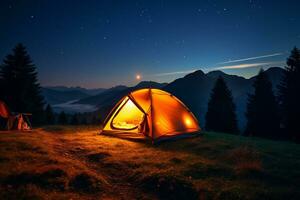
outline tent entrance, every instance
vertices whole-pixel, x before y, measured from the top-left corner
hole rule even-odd
[[[117,111],[111,122],[111,126],[113,129],[126,130],[132,130],[137,129],[141,126],[144,121],[145,114],[140,110],[130,98],[125,98],[121,104],[119,109]]]

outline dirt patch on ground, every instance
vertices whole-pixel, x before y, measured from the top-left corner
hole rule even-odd
[[[228,167],[215,164],[208,164],[199,162],[188,166],[183,172],[184,175],[191,178],[196,179],[204,179],[213,177],[224,178],[232,178],[234,175],[233,171]]]
[[[86,156],[88,160],[88,161],[93,162],[99,162],[104,160],[105,158],[110,157],[112,156],[108,153],[106,152],[99,152],[101,153],[96,153],[90,154]]]
[[[96,193],[102,191],[101,182],[94,177],[86,173],[82,173],[75,176],[75,177],[71,179],[69,185],[73,190],[77,192],[90,193]]]
[[[176,164],[180,164],[184,161],[183,160],[175,157],[173,158],[172,159],[171,157],[170,162]]]
[[[149,192],[157,194],[161,199],[175,200],[178,199],[190,199],[188,200],[198,199],[198,193],[191,183],[188,182],[183,179],[173,176],[169,176],[157,174],[147,176],[140,179],[137,183],[139,185],[145,190]]]

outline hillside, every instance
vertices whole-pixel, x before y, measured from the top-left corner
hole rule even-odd
[[[300,169],[300,146],[292,143],[271,141],[255,138],[248,138],[225,134],[204,132],[201,136],[153,145],[142,137],[128,138],[120,138],[102,135],[97,135],[100,127],[45,127],[28,132],[0,132],[0,199],[248,199],[299,199]]]

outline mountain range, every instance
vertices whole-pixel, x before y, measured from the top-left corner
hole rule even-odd
[[[44,88],[51,89],[57,91],[64,91],[62,92],[69,91],[79,91],[86,94],[91,95],[96,95],[106,90],[105,88],[98,88],[90,89],[79,87],[80,86],[74,87],[58,86],[49,86]]]
[[[52,104],[56,102],[63,103],[62,101],[72,101],[73,106],[84,105],[91,105],[97,108],[99,113],[104,116],[105,116],[118,100],[131,91],[138,89],[150,87],[153,88],[159,88],[167,91],[175,95],[186,104],[199,120],[200,126],[203,126],[205,122],[205,114],[207,110],[207,106],[211,91],[216,80],[219,76],[223,77],[232,93],[234,101],[236,105],[236,109],[239,126],[242,130],[244,128],[246,121],[245,114],[248,94],[253,92],[252,84],[256,76],[249,79],[239,76],[227,74],[221,71],[213,71],[206,73],[200,70],[198,70],[183,77],[175,80],[169,84],[165,83],[158,83],[150,81],[143,81],[133,87],[129,87],[121,85],[108,89],[99,89],[97,94],[95,95],[85,92],[84,88],[68,88],[67,90],[62,87],[50,88],[43,88],[43,92],[48,102]],[[284,70],[278,67],[273,67],[265,71],[267,75],[272,83],[275,94],[277,94],[277,87],[282,77]]]
[[[222,76],[230,90],[232,91],[233,98],[236,105],[236,111],[239,125],[240,129],[244,129],[246,121],[245,114],[248,94],[253,93],[253,88],[252,86],[256,76],[249,79],[242,77],[234,75],[230,75],[225,73],[221,71],[213,71],[206,74],[200,70],[198,70],[181,78],[177,79],[169,84],[165,87],[163,89],[173,94],[183,101],[193,112],[196,116],[200,122],[200,126],[205,123],[205,116],[210,95],[212,89],[216,80],[220,76]],[[271,82],[273,86],[273,90],[277,95],[277,87],[280,82],[282,76],[284,71],[282,68],[274,67],[265,71]]]
[[[52,105],[64,103],[71,101],[77,100],[95,95],[99,94],[105,91],[106,89],[101,88],[95,89],[89,89],[78,87],[74,87],[56,86],[52,86],[48,87],[42,87],[42,93],[44,97],[47,104],[51,104]]]

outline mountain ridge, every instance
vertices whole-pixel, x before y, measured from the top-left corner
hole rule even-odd
[[[200,126],[204,126],[205,122],[205,116],[207,109],[207,105],[211,91],[216,80],[219,76],[223,77],[229,88],[232,92],[233,99],[236,106],[236,111],[240,129],[244,128],[246,121],[245,114],[248,94],[254,91],[252,85],[256,76],[249,78],[247,78],[240,76],[228,74],[218,70],[205,73],[200,70],[196,71],[188,74],[169,83],[158,83],[151,81],[143,81],[132,87],[128,87],[123,85],[116,86],[106,90],[96,95],[87,96],[76,101],[74,101],[74,104],[86,104],[95,106],[98,108],[98,112],[101,116],[105,116],[115,104],[115,103],[125,95],[134,90],[144,88],[159,88],[168,91],[177,97],[186,104],[199,120]],[[283,68],[273,67],[266,70],[265,71],[269,78],[273,86],[273,90],[277,95],[277,87],[281,80],[284,70]]]

